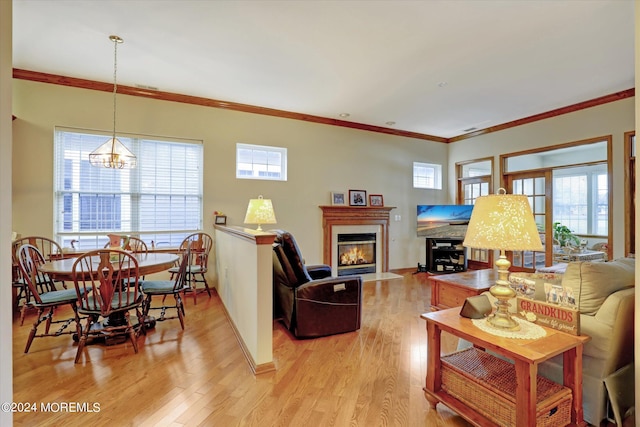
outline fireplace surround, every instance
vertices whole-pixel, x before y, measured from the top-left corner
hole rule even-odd
[[[331,266],[334,274],[338,274],[337,234],[354,233],[376,233],[376,272],[388,272],[389,246],[389,234],[390,212],[395,207],[362,207],[340,206],[320,206],[323,212],[323,262]]]

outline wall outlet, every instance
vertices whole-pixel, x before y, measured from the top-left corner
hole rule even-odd
[[[397,222],[401,221],[401,215],[395,215],[394,218],[395,221]]]

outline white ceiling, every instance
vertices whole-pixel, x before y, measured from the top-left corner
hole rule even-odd
[[[107,82],[113,82],[113,44],[107,37],[114,33],[125,40],[118,48],[118,84],[158,88],[158,90],[339,119],[339,113],[349,113],[348,121],[449,138],[463,134],[467,128],[486,128],[634,87],[634,2],[630,0],[508,0],[392,1],[268,0],[242,1],[100,0],[14,0],[13,41],[14,68]]]

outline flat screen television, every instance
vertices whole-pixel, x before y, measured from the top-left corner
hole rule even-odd
[[[471,217],[473,205],[417,205],[417,234],[419,237],[446,238],[464,238],[468,223]]]

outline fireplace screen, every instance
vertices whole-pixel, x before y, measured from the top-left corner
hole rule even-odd
[[[356,234],[340,234],[337,236],[338,264],[338,276],[352,275],[370,273],[376,273],[376,233],[358,233]]]

